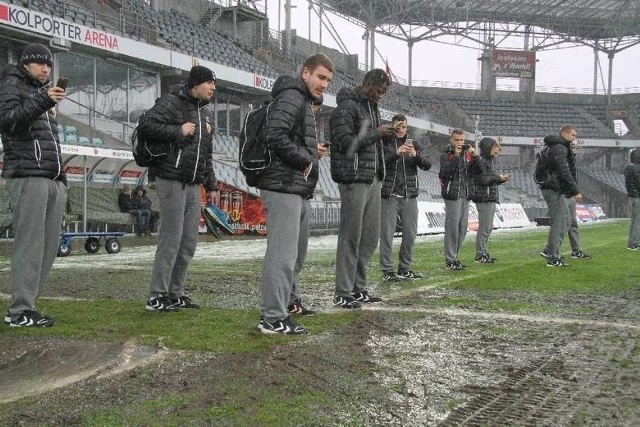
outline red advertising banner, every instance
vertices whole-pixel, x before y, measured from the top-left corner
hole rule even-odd
[[[535,52],[525,51],[499,50],[494,50],[492,54],[494,77],[510,78],[533,79],[535,75],[536,56]]]
[[[220,191],[216,193],[212,193],[212,199],[206,200],[206,192],[202,186],[202,200],[204,204],[214,204],[228,215],[229,222],[234,231],[235,236],[244,234],[253,235],[266,235],[267,231],[266,226],[266,214],[264,210],[264,206],[261,198],[243,191],[238,188],[219,181],[218,183]],[[204,225],[204,219],[201,217],[201,224]]]

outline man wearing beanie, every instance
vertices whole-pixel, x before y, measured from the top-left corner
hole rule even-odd
[[[53,325],[53,319],[39,314],[36,308],[36,301],[47,279],[58,250],[63,213],[67,195],[66,180],[62,160],[56,120],[51,111],[65,96],[65,89],[49,86],[53,62],[52,52],[43,44],[29,44],[21,53],[19,66],[8,65],[0,78],[0,133],[4,148],[4,167],[1,175],[6,179],[12,213],[12,226],[15,233],[11,257],[11,282],[12,296],[5,322],[14,327],[44,327]]]
[[[201,208],[200,185],[203,184],[208,192],[218,190],[212,159],[213,118],[210,110],[206,108],[215,92],[217,79],[211,70],[202,66],[194,66],[191,70],[187,83],[164,95],[139,119],[138,130],[149,142],[169,147],[165,156],[160,159],[159,163],[149,168],[149,174],[154,176],[159,200],[162,225],[159,230],[157,246],[146,307],[147,311],[170,312],[181,308],[192,309],[199,307],[185,293],[187,269],[196,249]]]

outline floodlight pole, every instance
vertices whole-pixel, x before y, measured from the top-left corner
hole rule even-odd
[[[597,90],[598,72],[599,51],[597,47],[597,40],[593,48],[594,54],[594,59],[593,80],[593,89],[592,94],[595,95],[597,94]]]
[[[412,93],[412,52],[414,43],[412,39],[407,43],[408,47],[408,88],[409,94],[411,97]]]
[[[615,53],[611,51],[608,55],[609,63],[608,78],[607,99],[607,105],[611,105],[612,89],[612,83],[613,65],[613,61]]]

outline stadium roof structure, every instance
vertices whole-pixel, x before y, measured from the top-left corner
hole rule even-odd
[[[509,36],[527,36],[529,50],[541,50],[562,44],[587,45],[610,55],[640,43],[640,0],[429,0],[313,0],[314,6],[339,15],[370,30],[411,43],[427,40],[435,40],[442,36],[456,36],[460,39],[483,45],[487,48],[497,47]]]

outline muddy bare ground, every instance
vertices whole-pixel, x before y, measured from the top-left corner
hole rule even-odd
[[[427,286],[412,292],[389,291],[387,302],[362,310],[355,324],[328,332],[290,340],[266,352],[242,354],[176,351],[159,346],[144,347],[132,341],[123,345],[76,341],[62,338],[41,340],[35,335],[0,334],[0,402],[10,402],[0,405],[0,425],[79,425],[86,412],[117,409],[126,415],[138,413],[141,402],[151,402],[173,396],[170,407],[160,406],[152,418],[160,424],[170,424],[176,415],[185,420],[197,420],[196,425],[229,426],[226,410],[242,416],[240,425],[492,426],[496,425],[543,426],[640,426],[640,290],[614,296],[567,295],[561,298],[531,293],[454,291]],[[285,420],[269,420],[255,403],[275,394],[294,407],[301,395],[314,400],[317,410],[304,418]],[[552,314],[531,313],[519,315],[484,311],[481,304],[504,299],[555,307]],[[444,310],[424,302],[440,298],[458,298],[478,305]],[[319,308],[331,311],[326,292],[317,288],[309,298]],[[208,288],[225,289],[224,279],[198,285],[204,297]],[[247,326],[247,336],[253,339],[259,335],[254,326]],[[246,294],[235,302],[239,308],[246,306]]]

